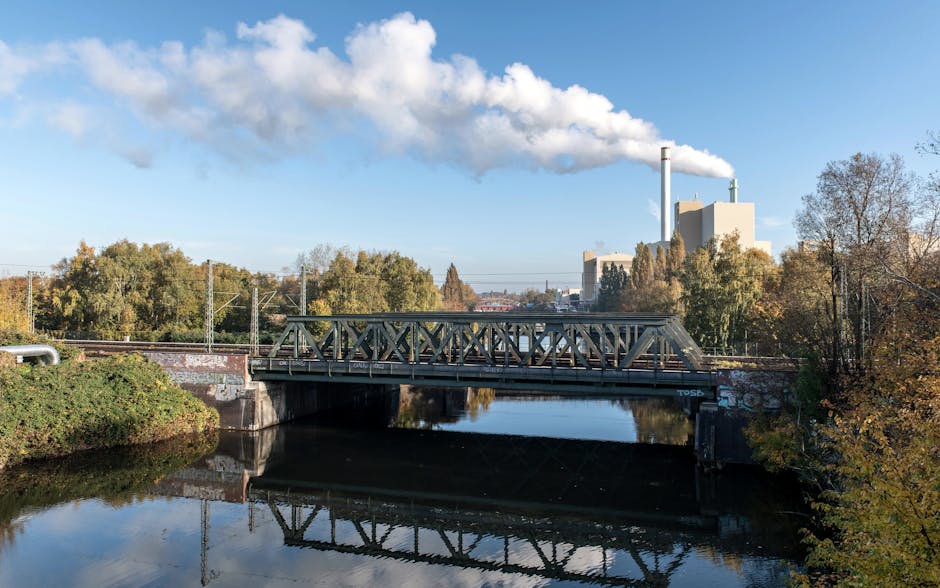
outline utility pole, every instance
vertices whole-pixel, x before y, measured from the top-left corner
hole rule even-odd
[[[250,354],[253,356],[257,356],[259,352],[259,311],[258,288],[254,287],[252,291],[251,302],[250,331]]]
[[[33,302],[33,283],[34,271],[27,271],[27,298],[26,303],[27,317],[29,325],[29,334],[35,334],[35,316]]]
[[[305,265],[301,265],[300,292],[300,310],[299,314],[302,316],[307,316],[307,274]]]
[[[300,316],[307,316],[307,279],[306,266],[301,264],[300,300]],[[305,336],[298,331],[295,335],[300,340],[296,342],[299,346],[301,352],[306,354],[307,348],[307,341]]]
[[[211,259],[206,262],[207,266],[206,271],[206,295],[205,318],[205,338],[206,352],[211,353],[214,340],[214,323],[215,319],[214,312],[214,300],[213,265]]]

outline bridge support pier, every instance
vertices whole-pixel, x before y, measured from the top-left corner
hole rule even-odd
[[[700,464],[707,468],[720,468],[727,464],[740,464],[747,465],[754,464],[752,450],[746,440],[744,433],[745,428],[754,415],[750,413],[726,409],[713,402],[703,402],[700,406],[695,418],[695,452]]]

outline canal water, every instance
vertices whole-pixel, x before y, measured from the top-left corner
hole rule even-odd
[[[685,407],[670,399],[573,399],[521,393],[504,394],[485,390],[405,390],[380,418],[372,414],[366,423],[343,414],[285,425],[256,433],[222,433],[33,463],[0,474],[0,586],[538,586],[782,586],[801,554],[798,529],[806,522],[797,488],[788,481],[745,468],[706,473],[697,468],[691,448],[692,423]]]

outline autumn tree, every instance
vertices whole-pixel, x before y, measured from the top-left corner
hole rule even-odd
[[[915,209],[914,200],[915,181],[897,154],[886,158],[875,154],[857,153],[848,159],[830,162],[819,176],[816,191],[803,197],[803,207],[797,215],[796,226],[801,238],[817,245],[829,269],[831,326],[835,331],[829,336],[832,346],[829,355],[833,371],[847,371],[851,364],[860,369],[864,366],[867,343],[871,332],[878,329],[892,311],[882,294],[887,282],[884,269],[894,264],[898,256],[907,257],[902,247],[910,242]]]
[[[334,258],[324,273],[316,279],[316,295],[312,304],[319,314],[398,312],[435,310],[440,307],[440,296],[428,269],[419,267],[412,259],[395,252],[386,253],[358,251],[355,262],[342,250],[337,250]]]
[[[636,245],[635,255],[632,261],[630,276],[630,283],[634,289],[642,289],[650,286],[655,278],[654,262],[651,251],[648,245],[644,243],[640,243]]]
[[[7,331],[26,332],[29,327],[26,309],[26,280],[20,277],[0,279],[0,331]]]
[[[720,241],[712,240],[704,247],[698,249],[687,258],[680,278],[682,286],[682,302],[686,312],[684,323],[687,330],[700,345],[725,352],[731,352],[743,345],[748,327],[747,319],[752,306],[761,297],[764,274],[773,263],[768,256],[752,254],[741,249],[737,232],[722,237]]]
[[[655,258],[652,256],[650,248],[644,244],[638,244],[634,261],[634,271],[640,273],[635,275],[623,297],[623,309],[636,312],[681,313],[681,286],[678,277],[685,254],[682,238],[675,232],[668,248],[664,249],[661,244],[657,246]]]
[[[452,262],[447,271],[444,283],[441,288],[442,303],[445,310],[459,311],[472,310],[477,302],[477,295],[470,286],[461,281],[455,266]]]

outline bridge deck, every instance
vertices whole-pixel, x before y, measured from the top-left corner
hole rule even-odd
[[[276,358],[259,359],[255,358],[249,364],[253,379],[279,381],[283,380],[385,384],[409,384],[440,387],[487,387],[503,389],[558,391],[591,394],[695,397],[713,399],[717,376],[712,372],[669,371],[641,369],[619,370],[590,370],[582,368],[556,367],[531,367],[471,365],[435,365],[361,361],[339,362],[304,359]]]

